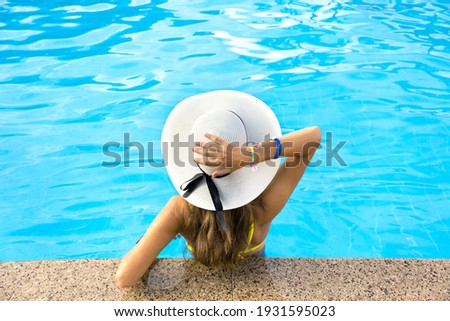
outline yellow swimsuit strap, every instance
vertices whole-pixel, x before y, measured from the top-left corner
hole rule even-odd
[[[248,246],[249,246],[253,237],[254,231],[254,223],[253,212],[251,208],[250,209],[251,219],[251,223],[249,232],[248,237],[248,243],[247,241]],[[255,246],[250,248],[246,247],[248,248],[244,250],[239,254],[244,254],[258,249],[262,247],[265,243],[265,240],[262,241],[262,242]]]
[[[249,231],[247,244],[250,245],[254,232],[254,225],[253,212],[251,208],[250,209],[251,219],[251,223]],[[265,244],[265,240],[264,239],[261,243],[253,247],[245,249],[239,253],[240,257],[243,254],[256,250],[260,248]],[[193,252],[193,249],[186,241],[186,245],[189,250],[189,251]],[[189,203],[188,203],[190,208],[192,205]]]

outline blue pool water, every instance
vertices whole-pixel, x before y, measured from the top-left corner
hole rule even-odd
[[[120,142],[122,154],[125,132],[134,142],[154,142],[153,160],[162,160],[159,145],[161,129],[174,104],[191,95],[215,89],[236,89],[255,95],[272,107],[279,119],[284,133],[311,125],[319,125],[324,133],[323,147],[313,160],[321,165],[308,170],[283,212],[275,219],[267,241],[266,255],[276,257],[375,257],[450,258],[450,143],[450,6],[448,1],[226,1],[78,1],[76,5],[67,5],[67,1],[0,1],[0,261],[83,258],[115,258],[123,256],[146,229],[164,204],[175,192],[164,169],[140,162],[137,149],[132,149],[130,160],[114,168],[102,167],[102,162],[112,160],[101,152],[106,142]],[[173,241],[159,257],[182,257],[184,246],[180,238]],[[338,155],[343,159],[329,158],[330,150],[346,140]]]

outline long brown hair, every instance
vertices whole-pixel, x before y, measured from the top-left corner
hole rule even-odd
[[[185,221],[185,235],[190,245],[193,249],[193,257],[204,265],[212,267],[236,267],[243,258],[239,253],[247,248],[248,244],[248,234],[251,223],[251,203],[244,206],[229,210],[224,210],[222,213],[225,221],[226,231],[223,230],[216,212],[207,210],[193,206],[189,206],[190,212]]]

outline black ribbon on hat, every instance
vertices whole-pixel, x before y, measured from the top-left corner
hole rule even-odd
[[[205,179],[212,200],[215,208],[216,213],[219,219],[219,221],[223,230],[226,230],[226,227],[223,215],[222,214],[223,208],[218,189],[213,181],[212,176],[206,173],[198,166],[201,171],[202,172],[195,175],[189,180],[183,183],[180,187],[181,190],[185,192],[182,197],[186,198],[199,186],[201,182]]]

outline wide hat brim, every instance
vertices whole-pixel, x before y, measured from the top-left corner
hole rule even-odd
[[[253,96],[242,92],[230,90],[218,90],[189,97],[177,104],[170,114],[163,129],[161,140],[164,160],[169,176],[174,186],[181,196],[185,192],[180,188],[183,183],[189,180],[195,175],[202,172],[193,160],[193,152],[192,129],[195,122],[201,115],[216,110],[227,110],[233,112],[240,117],[245,126],[249,142],[259,143],[281,135],[280,125],[274,113],[264,102]],[[256,199],[267,187],[275,175],[279,165],[279,159],[275,160],[270,160],[257,164],[257,170],[253,172],[251,166],[245,166],[224,177],[212,179],[217,187],[224,210],[240,207]],[[215,210],[207,185],[204,180],[185,200],[198,207],[208,210]]]

